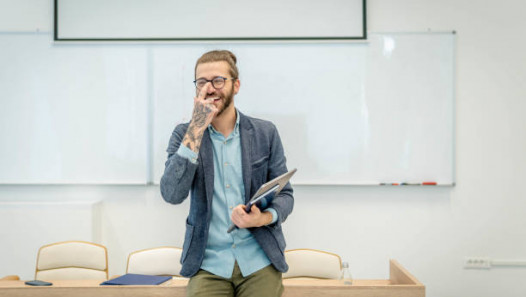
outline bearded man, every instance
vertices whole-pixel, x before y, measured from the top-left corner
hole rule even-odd
[[[178,204],[184,201],[190,192],[191,201],[183,247],[181,276],[191,277],[187,288],[188,296],[280,297],[283,289],[281,274],[289,269],[284,258],[285,242],[281,225],[292,211],[294,202],[292,187],[288,183],[273,200],[269,208],[262,211],[254,205],[248,214],[243,207],[261,185],[288,171],[281,141],[277,129],[271,122],[246,116],[235,108],[234,97],[241,87],[235,55],[228,50],[206,52],[196,62],[195,73],[196,97],[191,121],[177,126],[172,134],[167,151],[168,157],[160,186],[163,199],[169,203]],[[239,227],[230,233],[226,233],[231,223]]]

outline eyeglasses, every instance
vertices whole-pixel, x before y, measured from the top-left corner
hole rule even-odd
[[[228,80],[229,79],[221,76],[217,76],[211,80],[209,80],[202,78],[193,81],[197,89],[199,89],[203,88],[206,84],[207,82],[211,82],[212,86],[216,89],[221,89],[224,87],[226,80]],[[235,78],[230,78],[231,80],[235,80]]]

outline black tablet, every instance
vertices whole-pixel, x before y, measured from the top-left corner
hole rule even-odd
[[[32,280],[30,281],[26,281],[25,283],[26,285],[35,286],[51,286],[52,284],[53,283],[49,282],[38,280]]]

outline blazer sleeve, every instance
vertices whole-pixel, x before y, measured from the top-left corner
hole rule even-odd
[[[271,146],[269,160],[268,180],[271,180],[278,176],[288,172],[286,164],[286,160],[282,143],[278,132],[275,126],[272,124],[273,130],[271,134],[270,144]],[[274,224],[268,225],[271,227],[277,228],[287,219],[288,215],[292,212],[294,204],[293,191],[290,181],[273,200],[273,201],[269,207],[277,211],[278,219]]]
[[[188,124],[179,124],[174,130],[171,136],[167,150],[168,158],[165,164],[165,170],[160,182],[161,195],[166,202],[174,204],[178,204],[183,202],[187,198],[193,182],[198,165],[198,163],[192,163],[189,159],[178,154],[177,151],[180,145],[188,127]]]

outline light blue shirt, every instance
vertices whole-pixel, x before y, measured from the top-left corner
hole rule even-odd
[[[213,147],[214,171],[214,191],[212,205],[212,212],[207,244],[201,269],[225,278],[231,278],[236,260],[243,276],[247,276],[269,265],[270,261],[248,229],[236,229],[229,234],[227,230],[232,223],[230,218],[234,207],[245,203],[244,195],[245,191],[242,177],[241,146],[239,128],[239,115],[238,112],[234,131],[226,138],[210,125],[208,128]],[[197,154],[182,144],[178,150],[178,154],[189,159],[193,162],[197,162]],[[277,212],[270,208],[266,210],[272,213],[272,223],[277,222]]]

